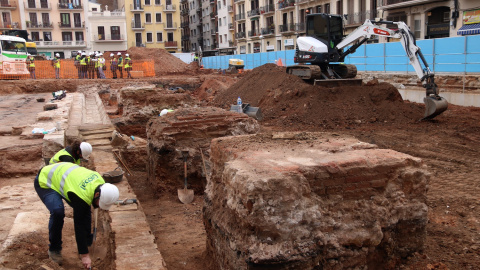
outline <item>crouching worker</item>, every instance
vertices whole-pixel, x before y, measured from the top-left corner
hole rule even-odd
[[[91,207],[107,210],[119,199],[119,191],[117,187],[111,184],[105,182],[99,173],[71,163],[61,162],[55,164],[46,166],[41,169],[34,181],[34,187],[39,197],[50,212],[50,217],[48,226],[49,232],[49,243],[48,256],[55,262],[61,265],[63,260],[61,255],[62,245],[62,231],[64,223],[65,211],[63,199],[73,208],[73,214],[76,242],[83,266],[87,269],[91,268],[92,263],[88,248],[93,243],[93,236],[91,228]]]
[[[88,160],[90,155],[92,152],[92,147],[90,143],[84,142],[75,141],[72,145],[68,146],[64,149],[61,150],[54,155],[49,161],[49,165],[60,162],[70,162],[75,164],[80,165],[81,159]]]

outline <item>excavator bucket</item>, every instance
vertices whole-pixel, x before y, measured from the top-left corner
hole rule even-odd
[[[443,98],[439,96],[429,96],[424,98],[424,101],[426,108],[425,114],[423,120],[433,119],[433,118],[442,113],[448,108],[448,102]]]

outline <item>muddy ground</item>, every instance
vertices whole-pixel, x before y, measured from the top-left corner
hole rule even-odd
[[[427,226],[427,240],[423,251],[405,259],[396,269],[480,269],[480,204],[478,195],[480,190],[479,176],[480,170],[480,108],[452,106],[443,114],[430,121],[418,121],[423,117],[424,105],[403,101],[395,88],[387,84],[372,84],[366,87],[325,88],[306,84],[296,78],[285,74],[283,69],[274,65],[266,65],[250,71],[241,77],[222,81],[222,88],[216,87],[217,83],[201,87],[191,94],[196,97],[202,97],[200,103],[228,108],[240,95],[244,102],[261,108],[265,118],[261,123],[263,131],[324,131],[350,134],[363,141],[375,144],[382,148],[391,149],[422,158],[432,174],[428,192],[429,222]],[[203,228],[202,212],[203,200],[201,194],[197,195],[192,205],[184,205],[179,202],[176,194],[155,194],[148,186],[144,168],[130,168],[135,174],[128,179],[141,203],[168,268],[177,270],[196,269],[202,270],[213,269],[209,258],[205,257],[205,232]],[[45,258],[44,253],[31,251],[27,254],[36,258],[40,266]],[[27,248],[35,250],[39,243],[33,243]],[[231,84],[227,89],[224,84]],[[26,253],[19,252],[19,257]]]

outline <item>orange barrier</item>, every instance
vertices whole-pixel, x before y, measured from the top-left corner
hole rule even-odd
[[[139,61],[135,61],[133,58],[133,66],[131,72],[133,78],[146,77],[155,77],[154,60]],[[36,79],[55,79],[55,69],[51,60],[35,60],[35,73]],[[79,79],[79,70],[75,67],[73,59],[60,59],[60,79]],[[31,79],[30,74],[21,76],[8,74],[0,74],[0,79]],[[113,73],[110,67],[110,63],[106,60],[106,70],[103,71],[106,78],[113,78]],[[127,72],[123,67],[123,78],[127,79]],[[94,69],[93,74],[95,79],[97,79],[97,73]],[[117,69],[117,78],[120,78],[120,73]],[[88,77],[88,70],[87,73],[87,79]]]

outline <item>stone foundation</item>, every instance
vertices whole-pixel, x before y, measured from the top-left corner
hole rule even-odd
[[[316,133],[275,133],[229,137],[212,140],[211,149],[212,173],[205,192],[204,221],[207,233],[207,253],[217,264],[217,269],[365,269],[393,269],[400,259],[422,249],[425,241],[427,218],[426,193],[429,176],[420,159],[387,149],[379,149],[374,145],[361,142],[354,138],[334,134]]]
[[[153,188],[158,192],[167,191],[176,193],[178,188],[183,188],[184,182],[184,165],[182,151],[187,151],[187,170],[188,188],[195,190],[195,194],[203,194],[206,183],[206,177],[203,171],[203,163],[200,149],[202,149],[207,164],[208,162],[210,143],[212,139],[227,136],[258,133],[260,127],[257,121],[242,113],[236,113],[212,107],[181,108],[160,117],[154,117],[147,124],[147,136],[148,140],[147,151],[149,159],[147,164],[148,178]]]

